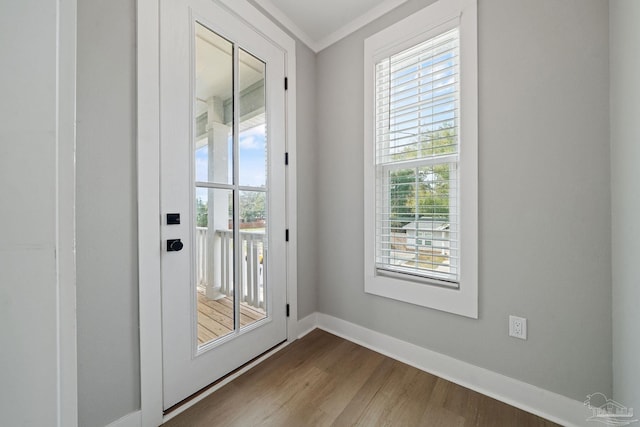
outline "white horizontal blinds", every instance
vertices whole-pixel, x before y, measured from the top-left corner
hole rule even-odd
[[[379,272],[404,273],[419,277],[434,279],[457,287],[459,271],[458,147],[459,111],[459,30],[455,28],[380,61],[376,65],[376,266]]]

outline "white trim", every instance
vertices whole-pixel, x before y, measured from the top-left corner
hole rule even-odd
[[[159,124],[159,0],[137,0],[137,79],[138,131],[137,136],[139,276],[141,396],[141,426],[159,426],[163,421],[161,306],[160,269],[161,242],[160,237]],[[285,52],[285,68],[289,81],[289,87],[286,96],[286,114],[287,148],[290,160],[287,172],[287,226],[290,230],[290,239],[287,249],[287,298],[290,305],[290,315],[287,326],[287,337],[290,342],[297,337],[297,250],[296,229],[297,225],[296,208],[297,204],[296,169],[296,68],[295,41],[245,0],[215,0],[237,15],[274,44]]]
[[[288,341],[279,345],[275,348],[238,370],[196,397],[190,400],[174,410],[163,418],[163,423],[167,422],[209,396],[229,383],[234,380],[272,356],[290,344],[290,342]],[[127,427],[125,426],[117,426],[120,427]]]
[[[587,426],[586,419],[589,415],[585,411],[583,403],[512,378],[424,348],[326,314],[314,313],[317,319],[317,327],[331,333],[419,369],[508,404],[565,426]]]
[[[296,24],[287,14],[280,9],[270,0],[255,0],[255,2],[292,33],[312,50],[317,53],[351,34],[361,28],[370,23],[397,7],[406,2],[408,0],[386,0],[346,24],[338,29],[318,40],[313,38]]]
[[[317,313],[313,313],[298,321],[297,329],[298,331],[298,339],[303,337],[312,331],[317,327],[318,322],[317,317]]]
[[[56,220],[57,302],[58,360],[57,375],[58,391],[57,396],[58,416],[56,421],[59,426],[77,426],[78,401],[77,394],[77,344],[75,238],[75,190],[76,170],[75,163],[76,141],[76,82],[77,52],[76,48],[77,28],[77,0],[58,2],[57,33],[57,58],[58,62],[57,95],[56,174]]]
[[[477,16],[477,0],[440,0],[364,40],[364,154],[363,158],[364,182],[364,291],[368,293],[473,318],[478,318],[478,149]],[[453,18],[460,21],[460,91],[461,113],[460,126],[461,138],[459,160],[460,192],[459,227],[460,264],[459,289],[453,289],[440,286],[432,286],[378,274],[375,265],[376,210],[375,189],[376,178],[375,155],[374,73],[376,61],[421,42],[444,30]]]
[[[287,300],[290,307],[290,315],[287,326],[287,336],[289,341],[295,340],[297,336],[298,314],[298,298],[297,294],[298,286],[298,271],[297,250],[298,246],[297,219],[297,145],[296,141],[297,135],[296,101],[297,93],[295,41],[287,36],[291,43],[287,48],[287,57],[286,70],[288,78],[288,89],[285,99],[287,135],[286,148],[289,160],[286,172],[286,203],[287,229],[289,229],[289,241],[287,247]]]
[[[162,424],[163,406],[162,381],[162,340],[161,317],[160,260],[160,177],[159,91],[159,0],[137,0],[137,133],[138,231],[140,353],[141,409],[141,426],[156,426]]]
[[[124,416],[117,420],[107,425],[107,427],[141,427],[142,417],[141,411],[136,411]]]

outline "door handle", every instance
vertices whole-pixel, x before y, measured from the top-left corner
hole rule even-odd
[[[183,249],[183,244],[180,239],[168,239],[167,242],[167,252],[175,251],[179,251]]]

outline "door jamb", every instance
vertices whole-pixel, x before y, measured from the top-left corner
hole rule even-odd
[[[163,423],[161,297],[160,255],[162,250],[160,236],[160,146],[159,11],[159,0],[137,0],[137,167],[138,223],[139,291],[140,360],[141,426],[156,426]],[[286,228],[290,230],[290,237],[287,246],[287,302],[290,307],[290,316],[287,320],[287,341],[296,340],[298,333],[297,304],[297,219],[296,215],[297,197],[296,172],[296,65],[295,41],[274,23],[245,0],[212,0],[234,14],[284,52],[285,60],[285,72],[288,79],[288,89],[285,94],[286,140],[285,145],[289,160],[286,172]]]

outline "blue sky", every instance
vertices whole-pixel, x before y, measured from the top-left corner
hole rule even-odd
[[[239,159],[240,185],[247,186],[261,187],[266,186],[266,138],[265,125],[261,125],[246,130],[240,133],[239,140]],[[208,181],[207,170],[207,147],[205,146],[196,151],[196,181]],[[231,150],[231,137],[229,143],[229,150]],[[228,171],[231,176],[231,164]]]

